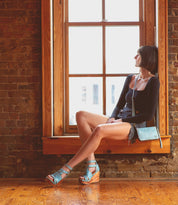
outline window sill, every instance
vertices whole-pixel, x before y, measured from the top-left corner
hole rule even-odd
[[[170,153],[170,140],[171,136],[169,135],[165,135],[167,136],[161,136],[163,145],[163,147],[161,150],[159,140],[141,142],[138,140],[133,144],[128,144],[128,141],[122,141],[103,139],[100,145],[96,151],[95,153],[98,154],[166,154]],[[81,144],[80,140],[78,136],[56,136],[52,137],[44,137],[42,138],[43,142],[43,154],[48,154],[46,155],[53,154],[57,155],[66,154],[75,154],[78,150],[80,148]]]

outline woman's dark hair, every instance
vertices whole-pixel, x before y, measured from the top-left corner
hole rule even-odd
[[[143,46],[138,49],[138,51],[139,55],[140,53],[141,59],[140,67],[142,67],[146,69],[152,73],[153,74],[154,74],[158,72],[158,48],[155,46]]]

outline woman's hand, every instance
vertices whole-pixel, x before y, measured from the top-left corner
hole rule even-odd
[[[114,118],[108,118],[107,122],[105,123],[111,123],[116,119]]]
[[[115,120],[115,118],[109,118],[106,123],[113,123],[122,122],[122,119],[119,119]]]

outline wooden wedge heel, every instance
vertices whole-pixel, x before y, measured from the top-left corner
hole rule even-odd
[[[97,160],[90,160],[92,161],[88,161],[88,165],[89,164],[87,168],[86,173],[87,174],[83,176],[83,179],[80,178],[79,181],[81,184],[85,185],[93,183],[95,183],[99,182],[100,178],[100,170],[99,166],[96,161]],[[92,172],[88,169],[91,168],[95,168],[95,171]],[[91,163],[96,163],[94,164],[90,164]]]

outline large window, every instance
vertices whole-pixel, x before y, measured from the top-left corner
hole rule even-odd
[[[103,140],[96,153],[170,153],[170,140],[168,122],[168,86],[167,45],[168,41],[167,34],[168,29],[167,25],[167,0],[106,0],[45,0],[40,3],[42,3],[42,66],[43,118],[43,152],[46,154],[71,154],[76,153],[81,144],[77,134],[75,118],[75,111],[83,109],[102,114],[110,115],[121,91],[126,76],[130,73],[137,73],[138,71],[134,66],[134,62],[133,58],[137,49],[141,45],[157,45],[159,50],[159,68],[158,73],[160,81],[160,87],[158,116],[159,128],[163,143],[163,149],[160,150],[159,141],[136,142],[128,148],[128,142],[122,141],[113,141]]]
[[[75,118],[76,112],[79,110],[84,110],[100,114],[110,115],[116,103],[122,89],[125,78],[129,73],[137,73],[138,71],[134,64],[135,62],[134,57],[139,46],[144,44],[145,33],[144,26],[144,19],[143,15],[144,9],[142,0],[74,0],[65,0],[65,32],[64,34],[66,38],[65,45],[66,54],[65,57],[65,78],[66,82],[65,87],[66,91],[65,102],[65,133],[75,132],[76,123]]]

